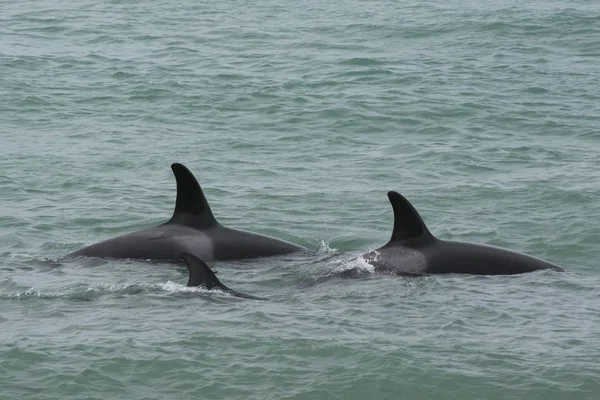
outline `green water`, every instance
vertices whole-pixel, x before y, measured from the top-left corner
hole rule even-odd
[[[600,390],[599,229],[600,211],[600,3],[593,1],[374,1],[111,1],[25,1],[0,3],[0,398],[5,399],[524,399],[596,399]],[[271,235],[305,246],[314,252],[264,260],[214,264],[222,281],[236,290],[267,297],[270,301],[250,301],[184,287],[188,276],[182,268],[131,261],[59,262],[61,256],[88,244],[160,223],[171,217],[176,187],[168,165],[182,161],[196,174],[220,223]],[[436,237],[499,245],[537,256],[567,268],[565,273],[541,272],[509,277],[441,276],[410,279],[373,273],[355,257],[386,243],[392,230],[392,211],[385,195],[395,189],[412,201]],[[363,272],[358,279],[343,279],[340,273],[356,267]]]

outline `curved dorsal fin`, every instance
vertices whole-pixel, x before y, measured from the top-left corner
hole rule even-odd
[[[175,177],[177,185],[177,194],[175,208],[172,218],[166,223],[177,223],[197,228],[205,228],[218,223],[215,218],[200,186],[193,174],[183,165],[179,163],[175,163],[170,165]]]
[[[219,280],[211,269],[200,258],[188,253],[181,253],[180,256],[186,264],[189,273],[188,286],[192,287],[201,286],[208,290],[212,290],[213,288],[217,288],[224,292],[237,297],[258,300],[264,300],[263,298],[252,296],[230,289],[219,281]]]
[[[397,192],[389,191],[388,197],[393,208],[394,214],[394,223],[393,232],[389,243],[401,241],[412,243],[426,243],[434,240],[433,236],[429,231],[418,212],[407,199]]]
[[[211,269],[199,258],[188,253],[181,253],[180,256],[184,261],[188,269],[189,275],[187,286],[191,287],[204,286],[205,289],[210,290],[216,287],[225,292],[229,292],[231,290],[221,283]]]

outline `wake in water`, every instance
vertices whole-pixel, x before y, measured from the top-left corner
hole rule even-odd
[[[208,296],[214,294],[213,290],[208,289],[201,287],[189,287],[183,284],[170,281],[165,283],[149,284],[126,283],[122,284],[104,284],[100,283],[86,284],[77,284],[64,287],[62,290],[40,289],[34,287],[13,293],[4,293],[0,294],[0,300],[14,300],[23,301],[40,299],[45,300],[59,299],[84,302],[97,300],[107,296],[114,297],[120,297],[141,295],[148,294],[174,294],[187,293],[198,294]],[[228,296],[230,295],[225,292],[219,293]]]
[[[131,260],[111,260],[95,258],[82,258],[72,262],[66,262],[56,259],[31,260],[28,254],[14,255],[19,261],[16,267],[10,268],[12,277],[0,282],[0,299],[24,301],[38,299],[65,299],[73,301],[94,301],[107,297],[121,297],[141,295],[190,294],[208,296],[242,297],[252,299],[267,299],[272,297],[248,295],[228,288],[217,279],[210,267],[194,256],[188,255],[195,268],[188,268],[188,284],[175,282],[169,279],[164,283],[148,283],[152,280],[157,280],[173,269],[154,268],[162,263],[150,263]],[[284,262],[290,265],[286,268],[281,268],[281,260],[274,258],[254,262],[259,269],[243,267],[243,271],[259,275],[263,282],[266,275],[268,284],[275,275],[277,292],[286,287],[290,290],[304,290],[337,279],[355,279],[369,277],[374,271],[373,267],[360,257],[355,257],[349,260],[347,253],[340,253],[330,247],[325,241],[321,241],[320,251],[310,254],[301,254]],[[118,281],[109,283],[99,283],[108,277]],[[202,273],[198,272],[198,265],[202,265]],[[139,282],[131,283],[132,277]],[[138,283],[143,279],[145,283]],[[274,298],[281,298],[280,294]]]
[[[248,263],[244,262],[244,270],[257,277],[256,282],[275,283],[277,295],[259,296],[244,293],[231,289],[220,280],[206,263],[191,254],[181,254],[188,269],[188,284],[176,283],[169,279],[164,283],[151,284],[152,280],[160,281],[160,277],[170,270],[152,267],[162,264],[156,261],[149,264],[144,261],[145,268],[140,269],[140,261],[132,260],[108,260],[91,257],[79,259],[75,264],[53,259],[46,259],[39,263],[39,268],[32,267],[25,254],[15,254],[14,257],[22,262],[18,269],[27,273],[19,275],[35,283],[29,286],[12,282],[10,278],[5,279],[0,285],[4,294],[0,294],[0,298],[8,300],[51,299],[59,298],[77,301],[92,301],[106,296],[121,297],[145,294],[163,295],[192,293],[204,297],[216,296],[235,297],[250,299],[285,299],[292,290],[304,290],[341,279],[371,279],[377,271],[373,263],[366,260],[363,255],[353,256],[346,252],[340,252],[322,239],[316,253],[299,253],[289,258],[281,259],[277,257],[262,259],[252,262],[252,269],[247,268]],[[118,282],[98,284],[97,280],[105,280],[112,268],[116,266],[119,272],[116,276],[120,278]],[[425,279],[414,282],[403,278],[402,285],[409,287],[419,286]],[[56,287],[48,290],[39,287],[39,281]],[[131,283],[131,277],[145,281],[145,283]],[[281,294],[281,288],[287,288],[287,293]],[[281,267],[282,262],[286,262],[286,268]],[[368,254],[377,254],[376,250]],[[95,268],[102,265],[107,268]],[[224,281],[229,282],[228,276]]]

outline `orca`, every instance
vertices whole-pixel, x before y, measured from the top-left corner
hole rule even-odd
[[[397,192],[389,191],[388,196],[394,211],[394,223],[392,236],[388,243],[382,247],[361,256],[367,262],[373,266],[376,272],[391,273],[401,275],[462,274],[489,275],[510,275],[548,269],[563,271],[561,267],[531,256],[501,248],[487,245],[443,240],[434,237],[430,232],[415,208],[407,199]]]
[[[241,298],[259,300],[267,300],[264,298],[253,296],[230,289],[220,282],[212,270],[200,258],[188,253],[181,253],[180,255],[187,267],[189,273],[189,277],[187,285],[189,287],[202,287],[207,290],[212,290],[216,288],[225,293]]]
[[[180,253],[188,253],[207,261],[237,260],[286,254],[307,249],[298,245],[259,234],[228,228],[218,223],[196,178],[185,166],[175,162],[171,167],[177,183],[177,194],[174,211],[170,220],[158,226],[122,235],[81,249],[69,254],[67,258],[82,256],[88,257],[149,260],[154,260],[180,263]]]

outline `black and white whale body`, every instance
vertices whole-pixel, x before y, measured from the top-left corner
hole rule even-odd
[[[168,222],[151,228],[127,234],[92,245],[71,253],[67,257],[81,256],[107,258],[122,258],[169,261],[180,263],[180,253],[188,253],[207,261],[235,260],[279,255],[303,250],[304,248],[291,243],[266,236],[225,227],[218,223],[213,214],[201,188],[193,174],[183,164],[173,163],[171,167],[177,181],[177,196],[173,216]]]
[[[361,256],[369,263],[374,266],[376,272],[384,272],[407,275],[449,274],[506,275],[523,273],[546,269],[562,270],[562,268],[537,258],[512,251],[492,246],[460,242],[440,240],[431,234],[420,216],[411,203],[398,193],[391,191],[388,196],[393,208],[395,221],[391,239],[385,246]]]
[[[220,282],[208,265],[196,256],[186,253],[182,253],[180,256],[184,261],[188,269],[189,275],[187,286],[190,287],[202,287],[209,290],[217,289],[233,296],[247,299],[262,300],[266,299],[243,293],[230,289]]]

